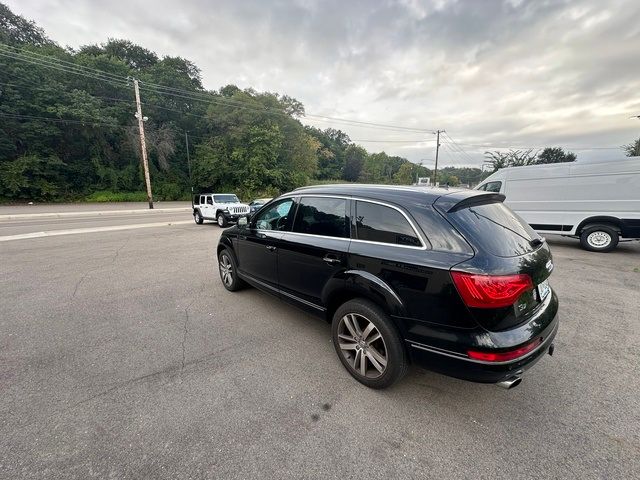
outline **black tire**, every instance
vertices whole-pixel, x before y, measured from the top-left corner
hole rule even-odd
[[[227,227],[227,221],[223,213],[218,213],[216,220],[219,227],[223,228]]]
[[[199,225],[203,224],[204,220],[199,210],[195,210],[193,215],[195,223]]]
[[[361,383],[368,387],[376,389],[387,388],[399,380],[406,374],[408,367],[407,354],[401,338],[392,322],[380,307],[365,299],[354,299],[343,304],[335,312],[332,323],[332,340],[337,354],[343,365],[352,376]],[[351,326],[355,317],[361,326],[366,326],[360,332],[361,342],[350,343],[350,339],[345,339],[345,317],[351,318]],[[362,337],[368,327],[368,322],[372,323],[377,331],[381,336],[381,340],[377,340],[369,344]],[[381,373],[370,359],[374,352],[378,360],[381,355],[387,360],[384,369]],[[353,366],[364,356],[365,366],[365,376]],[[360,357],[358,357],[357,350],[341,348],[341,344],[345,347],[351,347],[360,344]],[[371,332],[367,338],[376,337]],[[347,333],[347,337],[352,336]]]
[[[237,276],[237,263],[233,254],[228,249],[224,249],[219,252],[218,259],[219,273],[223,285],[228,291],[235,292],[245,287],[246,283]],[[225,269],[223,265],[231,265],[231,270]],[[226,277],[226,273],[229,273],[230,279]]]
[[[596,252],[609,252],[616,248],[619,242],[619,235],[614,227],[607,225],[592,225],[584,228],[581,233],[580,238],[581,247],[586,250]]]

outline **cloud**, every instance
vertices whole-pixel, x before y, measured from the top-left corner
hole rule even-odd
[[[229,83],[287,94],[299,99],[310,113],[429,129],[444,129],[466,149],[466,156],[451,144],[444,151],[445,161],[457,164],[481,162],[484,148],[471,145],[506,146],[560,145],[573,148],[618,146],[640,136],[640,122],[628,118],[640,113],[640,2],[633,0],[534,1],[408,0],[395,1],[279,0],[222,1],[198,0],[175,2],[167,0],[143,1],[9,0],[12,10],[36,21],[60,44],[74,46],[104,42],[108,37],[127,38],[163,55],[178,55],[194,61],[202,70],[205,86],[214,89]],[[369,149],[407,156],[414,161],[433,157],[433,143],[400,142],[404,140],[424,140],[425,135],[332,125],[344,130],[355,140],[377,140],[363,145]],[[580,156],[612,156],[619,152],[605,150],[579,151]],[[307,121],[324,129],[331,122]]]

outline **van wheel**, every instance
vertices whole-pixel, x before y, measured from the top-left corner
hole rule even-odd
[[[405,349],[400,336],[389,318],[378,306],[371,302],[363,299],[356,299],[347,302],[338,308],[333,316],[332,327],[332,338],[335,349],[341,362],[351,375],[361,383],[371,388],[380,389],[388,387],[403,377],[407,371],[408,363]]]
[[[217,217],[217,223],[219,227],[223,228],[227,226],[227,221],[223,214],[221,213],[219,213]]]
[[[607,225],[596,225],[592,226],[588,226],[582,230],[580,237],[581,246],[588,251],[601,252],[608,252],[614,249],[617,245],[619,241],[619,235],[615,229]]]
[[[203,218],[200,213],[197,209],[194,213],[194,219],[195,223],[199,225],[203,224],[204,219]]]

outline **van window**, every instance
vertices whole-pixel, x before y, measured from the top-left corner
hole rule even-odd
[[[483,190],[490,192],[492,192],[499,193],[501,188],[502,182],[500,181],[492,181],[494,182],[489,182],[485,184]]]
[[[421,247],[421,242],[416,233],[405,217],[400,212],[393,208],[373,203],[361,201],[356,201],[356,239],[399,245]]]
[[[531,240],[540,238],[528,224],[501,202],[471,206],[446,215],[469,241],[476,244],[491,254],[502,257],[512,257],[521,255],[531,252],[536,249],[531,244]]]
[[[344,238],[349,238],[349,227],[347,219],[346,207],[347,203],[345,199],[317,197],[301,197],[295,219],[293,229],[294,232],[317,235]]]

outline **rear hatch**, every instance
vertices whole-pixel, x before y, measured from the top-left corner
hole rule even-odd
[[[488,330],[497,331],[513,327],[527,321],[543,307],[551,293],[548,278],[553,268],[551,253],[546,243],[525,221],[503,204],[504,196],[499,194],[466,192],[440,197],[433,206],[462,234],[475,250],[475,257],[452,268],[452,278],[463,299],[478,322]]]

